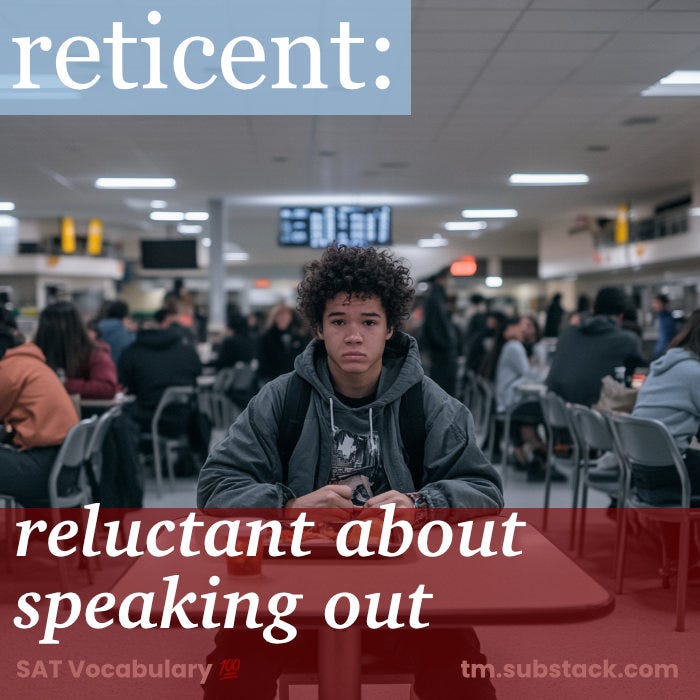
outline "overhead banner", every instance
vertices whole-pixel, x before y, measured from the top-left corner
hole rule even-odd
[[[175,115],[410,115],[410,52],[411,0],[207,0],[199,2],[128,0],[119,3],[73,0],[70,5],[46,0],[5,0],[0,9],[0,115]]]

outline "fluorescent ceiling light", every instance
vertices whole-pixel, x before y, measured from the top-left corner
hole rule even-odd
[[[155,209],[163,209],[167,207],[167,202],[163,200],[154,200],[150,201],[150,208]]]
[[[203,228],[200,224],[179,224],[177,227],[177,231],[182,234],[199,234],[202,232]]]
[[[502,277],[498,276],[487,276],[485,279],[485,286],[492,288],[498,288],[503,285],[503,281]]]
[[[691,84],[687,85],[662,85],[658,83],[640,92],[642,96],[663,97],[675,97],[692,96],[690,97],[700,96],[700,85]]]
[[[224,254],[224,260],[228,262],[241,261],[247,261],[249,258],[249,254],[245,252],[229,252]]]
[[[589,182],[589,178],[586,174],[570,173],[550,174],[528,173],[515,173],[510,176],[509,181],[511,185],[572,185],[585,184]]]
[[[485,221],[458,221],[456,222],[448,222],[444,224],[444,228],[448,231],[477,231],[486,229],[487,225]]]
[[[417,241],[417,246],[424,248],[431,248],[444,247],[449,245],[449,241],[438,233],[432,235],[432,237],[428,238],[422,238]]]
[[[0,215],[0,227],[13,227],[17,225],[18,221],[16,217],[8,215]]]
[[[176,187],[176,180],[172,178],[139,178],[131,177],[115,178],[103,177],[97,179],[94,184],[96,188],[101,189],[172,189]]]
[[[692,84],[700,85],[700,71],[691,70],[677,70],[666,76],[659,81],[659,84],[664,85],[694,85]]]
[[[689,213],[690,215],[695,217],[700,216],[700,207],[694,207],[689,209]]]
[[[207,248],[211,247],[212,243],[211,239],[207,237],[201,239],[202,246]]]
[[[462,217],[469,219],[500,218],[516,218],[518,214],[517,210],[513,209],[466,209],[462,211]]]
[[[185,212],[184,217],[185,221],[208,221],[209,217],[209,212]]]
[[[15,203],[13,202],[6,201],[4,202],[0,202],[0,211],[13,211],[15,208]]]
[[[183,212],[153,211],[150,215],[150,219],[154,221],[158,221],[173,222],[183,221],[185,217]]]

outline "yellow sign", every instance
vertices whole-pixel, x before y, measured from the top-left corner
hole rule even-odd
[[[64,217],[61,221],[61,251],[65,254],[73,254],[76,250],[76,242],[75,223],[73,217]]]
[[[102,251],[103,231],[103,225],[101,220],[97,219],[91,219],[88,224],[87,247],[87,251],[88,255],[96,256],[100,255]]]
[[[629,205],[619,205],[617,208],[617,214],[615,226],[615,244],[624,244],[629,242]]]

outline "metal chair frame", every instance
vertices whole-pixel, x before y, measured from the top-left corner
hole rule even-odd
[[[691,498],[691,484],[683,458],[668,429],[661,421],[636,417],[623,414],[610,414],[609,420],[619,459],[624,471],[624,482],[616,577],[616,592],[622,594],[623,588],[628,522],[628,508],[650,508],[663,510],[652,510],[649,516],[654,519],[679,523],[680,529],[676,599],[676,631],[684,631],[686,611],[691,527],[691,522],[700,520],[700,508],[691,509],[691,505],[700,505],[700,498]],[[632,489],[633,464],[650,467],[674,466],[680,479],[681,491],[680,502],[655,504],[642,500]],[[664,567],[666,565],[666,550],[663,546]],[[666,585],[667,579],[661,582]]]
[[[571,476],[572,496],[569,548],[574,549],[581,460],[578,442],[575,438],[572,423],[571,414],[562,398],[553,392],[549,392],[540,398],[544,420],[547,427],[548,437],[543,522],[543,531],[547,527],[549,506],[551,490],[552,470],[556,468]],[[566,429],[572,435],[572,449],[569,457],[559,457],[554,450],[554,431]]]

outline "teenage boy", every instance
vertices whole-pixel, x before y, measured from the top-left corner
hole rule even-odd
[[[376,507],[393,502],[397,507],[466,508],[500,508],[503,504],[500,478],[478,448],[469,411],[424,375],[415,340],[397,329],[408,314],[413,295],[408,269],[386,251],[332,246],[319,259],[308,264],[298,291],[299,308],[317,336],[295,362],[295,371],[265,385],[207,459],[198,483],[198,506],[206,508],[324,507],[329,508]],[[448,631],[420,630],[405,635],[399,654],[410,662],[416,678],[415,689],[422,700],[450,697],[495,697],[488,679],[466,681],[459,670],[461,658],[482,659],[474,630]],[[240,666],[259,670],[239,677],[236,698],[274,698],[277,678],[288,659],[310,647],[307,641],[274,647],[245,632],[245,657]],[[236,656],[242,648],[241,634],[223,630],[217,637],[217,649],[208,660],[213,663],[226,656],[223,649],[235,639]],[[211,677],[206,688],[206,698],[228,697],[229,686]],[[290,405],[303,408],[301,419],[290,420]],[[422,425],[409,431],[405,427],[419,414]],[[290,437],[289,425],[298,422],[302,428]],[[410,444],[415,433],[422,433],[421,445]],[[383,635],[375,632],[371,643]]]

